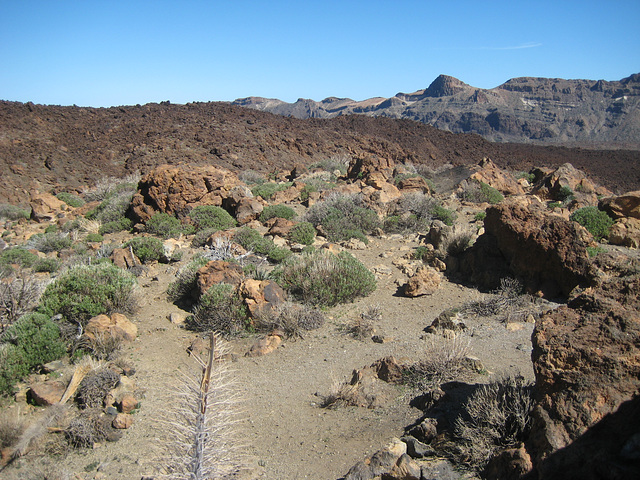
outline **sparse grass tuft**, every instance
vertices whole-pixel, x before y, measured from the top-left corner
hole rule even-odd
[[[319,310],[310,307],[289,302],[285,302],[277,307],[255,319],[255,329],[263,331],[271,331],[275,329],[283,331],[287,338],[303,338],[303,333],[307,331],[319,328],[325,323],[325,315]]]

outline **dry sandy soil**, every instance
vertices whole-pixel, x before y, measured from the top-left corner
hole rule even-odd
[[[295,341],[287,340],[277,351],[262,357],[252,358],[243,356],[256,337],[232,339],[229,345],[239,358],[232,364],[233,374],[243,398],[242,438],[246,446],[238,451],[246,455],[250,468],[246,477],[276,480],[337,480],[353,465],[381,448],[422,414],[408,405],[412,392],[406,387],[389,386],[390,397],[378,408],[347,407],[334,409],[321,409],[318,404],[334,383],[348,379],[353,369],[369,365],[378,359],[390,355],[415,361],[426,356],[429,335],[423,331],[441,311],[483,297],[477,290],[444,280],[436,294],[415,298],[398,296],[397,279],[407,279],[391,262],[418,246],[417,237],[397,237],[373,238],[366,250],[351,251],[368,267],[387,266],[392,273],[378,276],[378,287],[370,297],[330,309],[324,326]],[[163,460],[154,453],[161,435],[157,421],[166,415],[171,403],[169,393],[180,380],[181,372],[195,370],[196,364],[186,351],[196,335],[169,322],[168,315],[180,309],[166,300],[166,289],[178,268],[174,265],[154,265],[140,279],[141,309],[132,319],[140,329],[138,339],[123,351],[123,355],[136,369],[135,381],[144,394],[133,425],[118,442],[103,444],[92,450],[74,451],[55,459],[25,457],[1,473],[7,480],[25,478],[38,465],[54,461],[56,470],[74,473],[71,478],[127,480],[155,475]],[[467,318],[471,356],[479,358],[489,373],[518,372],[533,380],[530,356],[532,323],[521,323],[512,331],[496,320]],[[376,331],[393,340],[383,344],[357,340],[344,333],[344,326],[372,305],[380,305],[382,315]],[[486,382],[490,375],[478,375],[477,381]]]

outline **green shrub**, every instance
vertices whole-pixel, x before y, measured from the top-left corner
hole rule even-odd
[[[15,384],[29,374],[29,369],[23,357],[24,353],[22,349],[10,344],[0,344],[0,394],[5,395],[11,395]]]
[[[114,189],[101,203],[100,205],[86,215],[87,218],[97,220],[104,224],[112,222],[122,222],[129,208],[134,194],[136,193],[137,185],[133,184],[121,184]]]
[[[484,221],[486,217],[486,211],[482,211],[475,214],[474,219],[476,221]]]
[[[218,332],[226,336],[235,335],[246,329],[250,324],[247,310],[240,297],[232,285],[222,283],[212,285],[206,293],[201,296],[197,305],[194,310],[194,314],[187,319],[186,327],[191,330],[201,332]]]
[[[103,241],[104,237],[101,235],[97,233],[88,233],[85,239],[88,242],[99,243]]]
[[[312,192],[316,192],[318,191],[318,187],[312,184],[308,183],[306,183],[302,189],[300,193],[300,200],[304,202],[308,200]]]
[[[46,227],[44,232],[45,234],[54,233],[58,232],[58,226],[55,224],[51,224]]]
[[[271,247],[267,253],[267,259],[271,262],[277,264],[281,263],[292,255],[291,251],[284,247],[279,247],[274,244],[272,248]]]
[[[33,248],[43,253],[58,252],[70,247],[73,242],[69,233],[50,232],[48,233],[40,233],[32,235],[27,242],[28,247]]]
[[[433,213],[434,218],[438,219],[447,225],[452,226],[457,218],[457,214],[453,211],[441,206],[435,206]]]
[[[377,214],[372,210],[361,206],[362,200],[360,196],[335,194],[325,200],[317,203],[308,210],[305,219],[316,227],[320,226],[330,241],[345,241],[355,238],[368,242],[365,235],[373,233],[381,224]]]
[[[316,231],[314,227],[311,223],[307,222],[302,222],[297,224],[290,230],[289,235],[289,240],[292,242],[305,245],[309,245],[313,244],[316,235]]]
[[[390,215],[385,218],[383,225],[385,231],[391,233],[417,232],[424,231],[428,229],[435,215],[434,211],[440,205],[435,199],[422,193],[412,192],[403,195],[396,204]]]
[[[515,174],[515,178],[518,179],[523,179],[527,180],[528,183],[533,184],[535,180],[535,174],[522,171]]]
[[[250,169],[248,169],[239,173],[239,179],[247,185],[252,184],[263,184],[266,180],[263,174]]]
[[[600,241],[604,238],[608,237],[610,229],[614,222],[615,221],[603,211],[594,206],[587,206],[577,210],[570,215],[570,219],[577,222],[588,230],[596,240]]]
[[[562,186],[559,190],[556,196],[559,201],[566,203],[570,202],[574,197],[574,193],[569,186]]]
[[[167,294],[170,301],[180,303],[190,303],[196,300],[195,295],[197,291],[196,276],[198,269],[207,264],[209,260],[203,256],[196,257],[188,264],[179,271],[174,281],[170,283],[167,290]]]
[[[409,178],[415,178],[420,177],[422,176],[416,173],[402,173],[404,174],[399,174],[395,176],[394,175],[393,181],[394,179],[394,184],[397,185],[402,181]]]
[[[337,255],[324,252],[316,252],[309,254],[288,258],[274,275],[280,284],[294,296],[300,299],[304,302],[318,306],[331,306],[352,301],[359,296],[367,296],[375,290],[376,284],[375,276],[359,261],[347,252],[342,252]]]
[[[486,199],[487,203],[494,204],[500,203],[503,199],[504,201],[504,196],[495,188],[481,181],[480,186],[480,190]]]
[[[590,257],[594,257],[601,253],[603,253],[607,250],[599,246],[595,246],[597,247],[587,247],[586,249],[589,256]]]
[[[296,213],[292,208],[285,205],[273,205],[265,207],[263,211],[260,215],[259,220],[263,223],[272,218],[283,218],[289,220],[291,220],[296,217]]]
[[[0,218],[11,220],[30,219],[30,209],[8,204],[0,204]]]
[[[164,248],[162,241],[155,237],[137,237],[130,240],[123,245],[123,247],[132,249],[134,254],[144,263],[148,263],[156,261],[160,261],[165,259]]]
[[[194,208],[189,214],[189,216],[193,222],[197,230],[215,228],[218,230],[226,230],[235,227],[236,221],[227,211],[220,207],[211,205],[201,205]]]
[[[288,249],[276,246],[272,240],[264,237],[258,232],[248,227],[243,227],[236,232],[233,240],[244,248],[253,252],[253,253],[266,256],[268,260],[274,263],[279,263],[291,255],[291,253]]]
[[[85,204],[84,200],[77,195],[66,192],[60,192],[55,196],[60,200],[64,202],[68,205],[74,208],[79,208]]]
[[[133,227],[133,223],[129,218],[123,217],[118,220],[107,222],[101,225],[99,229],[99,234],[102,235],[124,231],[129,231]]]
[[[271,182],[255,185],[251,190],[254,196],[259,196],[268,201],[277,191],[285,190],[293,185],[292,182],[279,183]]]
[[[504,200],[504,197],[498,190],[483,182],[472,181],[468,183],[461,193],[460,196],[463,200],[475,203],[485,203],[496,204]]]
[[[204,246],[209,238],[216,232],[220,230],[213,228],[206,228],[195,233],[191,243],[191,247],[198,248]]]
[[[548,208],[551,210],[552,210],[556,208],[560,208],[562,207],[562,203],[560,202],[551,202],[548,204]]]
[[[133,275],[109,263],[102,263],[95,265],[80,265],[72,267],[47,286],[42,296],[39,311],[50,317],[60,313],[66,320],[79,323],[84,326],[90,318],[100,314],[110,314],[114,312],[133,313],[137,306],[135,295],[136,280]]]
[[[163,212],[160,212],[153,215],[145,224],[145,231],[151,234],[159,236],[165,239],[172,238],[176,238],[183,234],[187,235],[194,232],[192,226],[183,225],[176,217]]]
[[[39,259],[34,263],[32,268],[34,272],[47,272],[52,273],[57,271],[60,267],[60,263],[57,259],[53,258],[42,258],[44,259]]]
[[[7,265],[16,264],[22,267],[29,268],[38,260],[38,256],[31,252],[23,248],[19,247],[15,247],[4,250],[0,254],[0,264]]]
[[[419,260],[423,260],[425,256],[427,256],[430,252],[434,251],[429,249],[425,246],[418,246],[412,255],[412,258]]]
[[[310,168],[318,168],[328,172],[332,173],[337,170],[343,175],[346,175],[348,166],[351,159],[351,157],[347,155],[334,155],[329,158],[314,163],[310,165]]]

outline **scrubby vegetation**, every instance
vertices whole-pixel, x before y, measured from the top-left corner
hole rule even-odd
[[[227,211],[220,207],[211,205],[200,205],[192,209],[189,215],[197,230],[210,229],[225,230],[232,228],[236,225],[236,221]]]
[[[322,231],[330,241],[345,241],[354,238],[367,242],[366,235],[373,233],[381,225],[377,214],[372,210],[363,206],[362,198],[357,195],[349,195],[333,194],[326,199],[315,204],[306,212],[305,219],[316,227],[320,227]]]
[[[124,248],[131,248],[134,254],[139,258],[141,262],[146,263],[161,261],[166,260],[163,244],[160,239],[153,237],[135,237],[124,244]]]
[[[306,303],[318,306],[331,306],[352,301],[357,297],[370,295],[375,289],[376,283],[374,275],[359,261],[347,252],[342,252],[337,255],[320,251],[292,257],[285,262],[274,276],[282,286],[297,298]]]
[[[472,181],[467,184],[460,194],[461,199],[469,202],[478,203],[483,203],[496,204],[501,202],[504,198],[504,197],[498,190],[483,182]]]
[[[258,232],[248,227],[243,227],[236,232],[233,238],[235,242],[236,242],[244,248],[256,254],[266,256],[268,260],[274,263],[280,263],[291,255],[291,251],[283,247],[279,247],[274,244],[273,240],[264,237]]]
[[[78,208],[84,205],[85,203],[83,199],[77,195],[71,193],[65,192],[60,192],[55,196],[60,200],[64,202],[71,207]]]
[[[571,214],[570,219],[577,222],[588,230],[596,240],[601,240],[608,237],[610,229],[614,222],[614,220],[603,211],[594,206],[587,206],[577,210]]]
[[[158,212],[151,217],[145,224],[145,231],[153,235],[161,237],[165,239],[178,237],[183,234],[187,235],[193,232],[193,227],[189,225],[184,225],[175,217],[166,213]]]
[[[249,325],[249,319],[247,310],[240,297],[232,285],[222,283],[211,286],[207,292],[201,296],[194,310],[194,314],[188,318],[186,324],[189,329],[200,332],[217,332],[225,336],[235,335],[245,330]]]
[[[295,243],[306,245],[312,245],[315,239],[316,231],[312,224],[308,222],[302,222],[295,225],[291,230],[289,234],[289,240]]]
[[[262,213],[260,214],[259,219],[263,223],[272,218],[283,218],[289,220],[291,220],[296,217],[296,213],[292,208],[285,205],[280,204],[278,205],[273,205],[265,207]]]
[[[259,196],[266,200],[270,200],[271,198],[276,192],[285,190],[293,185],[291,182],[279,183],[271,182],[255,185],[251,190],[254,196]]]

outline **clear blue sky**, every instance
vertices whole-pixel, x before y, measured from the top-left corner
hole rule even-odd
[[[479,88],[493,88],[514,77],[525,76],[617,80],[640,71],[640,0],[613,1],[478,1],[332,1],[157,0],[153,1],[87,0],[0,0],[0,99],[48,104],[95,106],[125,105],[152,102],[226,101],[248,96],[261,96],[293,101],[300,97],[320,100],[328,96],[349,97],[356,100],[424,89],[442,72]]]

